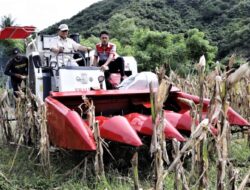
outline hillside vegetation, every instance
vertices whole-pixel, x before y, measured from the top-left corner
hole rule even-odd
[[[176,0],[138,0],[134,1],[130,0],[126,0],[122,1],[118,0],[103,0],[78,13],[78,14],[67,20],[60,21],[60,23],[64,22],[68,23],[71,29],[71,32],[80,32],[85,38],[91,36],[91,34],[96,35],[102,29],[111,29],[109,24],[110,18],[116,14],[120,14],[135,21],[135,25],[140,28],[148,28],[154,31],[160,31],[169,32],[173,34],[184,33],[189,29],[196,28],[205,33],[207,39],[212,42],[213,45],[218,46],[218,58],[223,58],[227,55],[233,52],[248,57],[249,55],[249,46],[250,14],[249,10],[250,6],[250,0]],[[58,23],[46,29],[48,33],[55,33]],[[119,21],[116,22],[117,26],[119,26]]]

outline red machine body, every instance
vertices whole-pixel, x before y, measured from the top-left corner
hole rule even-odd
[[[67,92],[51,92],[51,96],[45,99],[48,106],[48,124],[50,133],[50,137],[54,145],[70,148],[85,150],[94,149],[94,139],[90,127],[87,122],[87,115],[80,116],[80,110],[78,106],[82,103],[82,95],[93,101],[95,108],[96,119],[99,123],[101,137],[105,139],[133,146],[141,146],[142,142],[137,134],[148,136],[151,136],[153,132],[153,126],[150,111],[150,95],[149,90],[97,90],[99,91]],[[170,93],[169,97],[165,103],[164,108],[164,132],[167,139],[175,138],[179,141],[186,141],[179,130],[184,131],[191,131],[191,119],[188,106],[178,100],[178,97],[185,98],[192,100],[197,104],[200,101],[198,97],[181,92],[177,88],[173,88]],[[249,123],[232,109],[230,107],[228,114],[228,119],[231,125],[250,126]],[[203,115],[205,118],[209,103],[209,100],[205,99],[204,102]],[[211,130],[216,134],[216,129],[214,128]],[[66,131],[66,125],[68,129]]]

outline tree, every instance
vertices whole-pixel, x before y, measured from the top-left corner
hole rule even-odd
[[[155,67],[158,67],[164,64],[167,64],[169,69],[178,70],[180,71],[180,74],[185,74],[187,72],[188,60],[186,46],[184,36],[183,34],[172,34],[165,32],[161,32],[151,31],[148,29],[141,29],[136,31],[133,37],[134,55],[137,61],[138,61],[139,69],[144,70],[149,70],[154,71]]]
[[[7,61],[9,57],[12,53],[11,52],[14,47],[18,47],[23,53],[24,49],[24,42],[21,40],[17,40],[7,39],[5,40],[0,40],[0,67],[4,68]],[[3,16],[1,19],[0,27],[3,28],[15,25],[15,19],[13,19],[11,15],[7,15],[9,16]]]
[[[15,19],[13,19],[11,15],[6,16],[8,15],[6,15],[1,18],[1,22],[0,27],[3,28],[15,25]]]
[[[112,16],[109,21],[109,28],[111,35],[112,39],[113,38],[119,39],[122,45],[131,45],[131,38],[136,30],[138,29],[136,25],[135,24],[135,20],[131,18],[127,18],[127,17],[121,14],[116,14]]]
[[[140,70],[149,70],[154,71],[155,67],[160,66],[163,64],[167,64],[170,69],[174,70],[181,75],[185,75],[192,72],[193,64],[199,60],[200,56],[204,54],[208,63],[211,64],[216,55],[217,47],[210,45],[209,41],[205,39],[205,34],[197,29],[193,29],[188,31],[186,36],[182,33],[178,34],[174,34],[163,32],[152,31],[148,29],[138,29],[134,34],[132,39],[134,50],[133,54],[137,60],[138,64]]]
[[[211,65],[211,62],[212,64],[214,58],[216,57],[217,51],[218,50],[216,46],[214,46],[210,45],[209,41],[205,39],[205,34],[197,29],[189,29],[187,33],[187,37],[186,41],[187,51],[188,56],[191,60],[194,63],[198,62],[199,58],[203,55],[205,55],[207,63]]]
[[[134,56],[135,56],[138,63],[139,69],[144,70],[149,70],[154,71],[155,67],[163,64],[167,62],[166,42],[165,41],[167,34],[166,32],[161,32],[151,31],[148,29],[140,29],[135,32],[133,36],[133,45],[135,49]]]
[[[95,48],[95,43],[96,45],[99,41],[99,38],[93,35],[87,39],[81,39],[80,42],[82,45],[87,46],[94,48]]]

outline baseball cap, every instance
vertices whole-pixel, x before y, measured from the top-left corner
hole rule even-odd
[[[12,51],[13,55],[16,55],[20,53],[20,50],[18,48],[14,48]]]
[[[61,31],[64,31],[69,30],[68,25],[66,24],[62,24],[57,28]]]

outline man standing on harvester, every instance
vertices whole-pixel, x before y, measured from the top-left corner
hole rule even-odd
[[[12,54],[13,52],[13,56],[8,62],[5,69],[4,74],[10,76],[11,78],[11,83],[14,93],[15,96],[17,96],[16,90],[17,91],[19,91],[19,89],[23,80],[25,82],[26,77],[27,79],[28,71],[28,58],[25,56],[21,55],[20,51],[18,48],[14,48]]]

